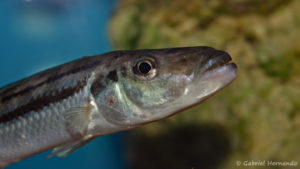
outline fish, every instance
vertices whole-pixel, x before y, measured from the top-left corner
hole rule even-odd
[[[64,157],[77,150],[92,140],[97,137],[131,129],[169,117],[202,102],[231,83],[237,76],[237,67],[227,52],[204,46],[196,46],[192,47],[181,47],[158,49],[118,50],[98,55],[85,57],[43,71],[6,86],[0,89],[0,169],[36,154],[53,149],[49,157],[55,156]]]

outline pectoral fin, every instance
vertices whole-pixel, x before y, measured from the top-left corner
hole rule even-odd
[[[85,107],[75,107],[66,112],[65,113],[64,117],[65,117],[67,125],[67,127],[71,134],[79,134],[83,136],[87,129],[88,124],[90,121],[89,117],[92,112],[92,109],[88,105]]]
[[[81,107],[74,107],[64,113],[64,118],[65,116],[67,130],[69,131],[71,135],[74,135],[77,140],[72,142],[67,143],[61,146],[54,148],[53,151],[48,157],[49,158],[55,155],[62,158],[65,157],[70,154],[77,150],[92,140],[94,138],[91,136],[86,136],[87,132],[89,123],[91,120],[91,115],[97,108],[95,102],[94,104],[94,99],[91,95],[90,97],[85,105]]]
[[[85,136],[89,124],[91,120],[91,116],[94,111],[98,109],[96,103],[95,105],[94,99],[91,95],[89,99],[87,102],[84,106],[78,107],[74,107],[64,113],[64,116],[66,121],[66,125],[71,134],[82,136]]]

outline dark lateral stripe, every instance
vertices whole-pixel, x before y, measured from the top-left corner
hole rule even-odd
[[[58,102],[71,96],[83,89],[87,82],[86,80],[83,80],[73,87],[67,88],[68,89],[63,89],[59,92],[60,91],[56,91],[54,92],[56,93],[45,96],[43,96],[39,97],[34,100],[32,100],[27,104],[19,107],[12,111],[6,113],[0,116],[0,123],[5,123],[11,121],[15,119],[18,119],[18,117],[23,117],[28,113],[32,111],[36,111],[40,110],[45,107],[50,105],[52,103]]]
[[[94,61],[96,62],[92,62],[92,64],[84,64],[84,66],[79,67],[75,67],[75,68],[68,71],[64,72],[60,74],[55,74],[51,76],[44,81],[41,82],[36,85],[32,86],[30,86],[16,93],[10,94],[12,95],[4,96],[1,101],[2,102],[6,102],[10,100],[12,98],[21,95],[23,95],[32,90],[34,90],[39,87],[47,83],[50,83],[64,77],[65,76],[72,74],[74,74],[80,71],[84,71],[101,63],[101,61]],[[3,94],[8,93],[6,92],[10,91],[14,89],[12,88],[5,91],[4,90]],[[55,73],[54,71],[53,73]]]

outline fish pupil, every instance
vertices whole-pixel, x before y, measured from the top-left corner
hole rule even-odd
[[[139,71],[143,74],[147,74],[151,71],[152,67],[149,63],[143,62],[141,63],[140,63],[139,67]]]

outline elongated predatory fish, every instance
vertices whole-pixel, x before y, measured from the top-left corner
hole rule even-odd
[[[116,51],[100,55],[82,58],[41,72],[0,89],[0,168],[49,149],[54,148],[53,152],[50,156],[56,155],[63,157],[73,152],[94,138],[100,136],[137,127],[155,121],[168,117],[189,107],[198,104],[226,86],[237,77],[237,68],[234,63],[230,63],[231,57],[225,52],[208,47],[186,47],[177,48],[146,50]]]

